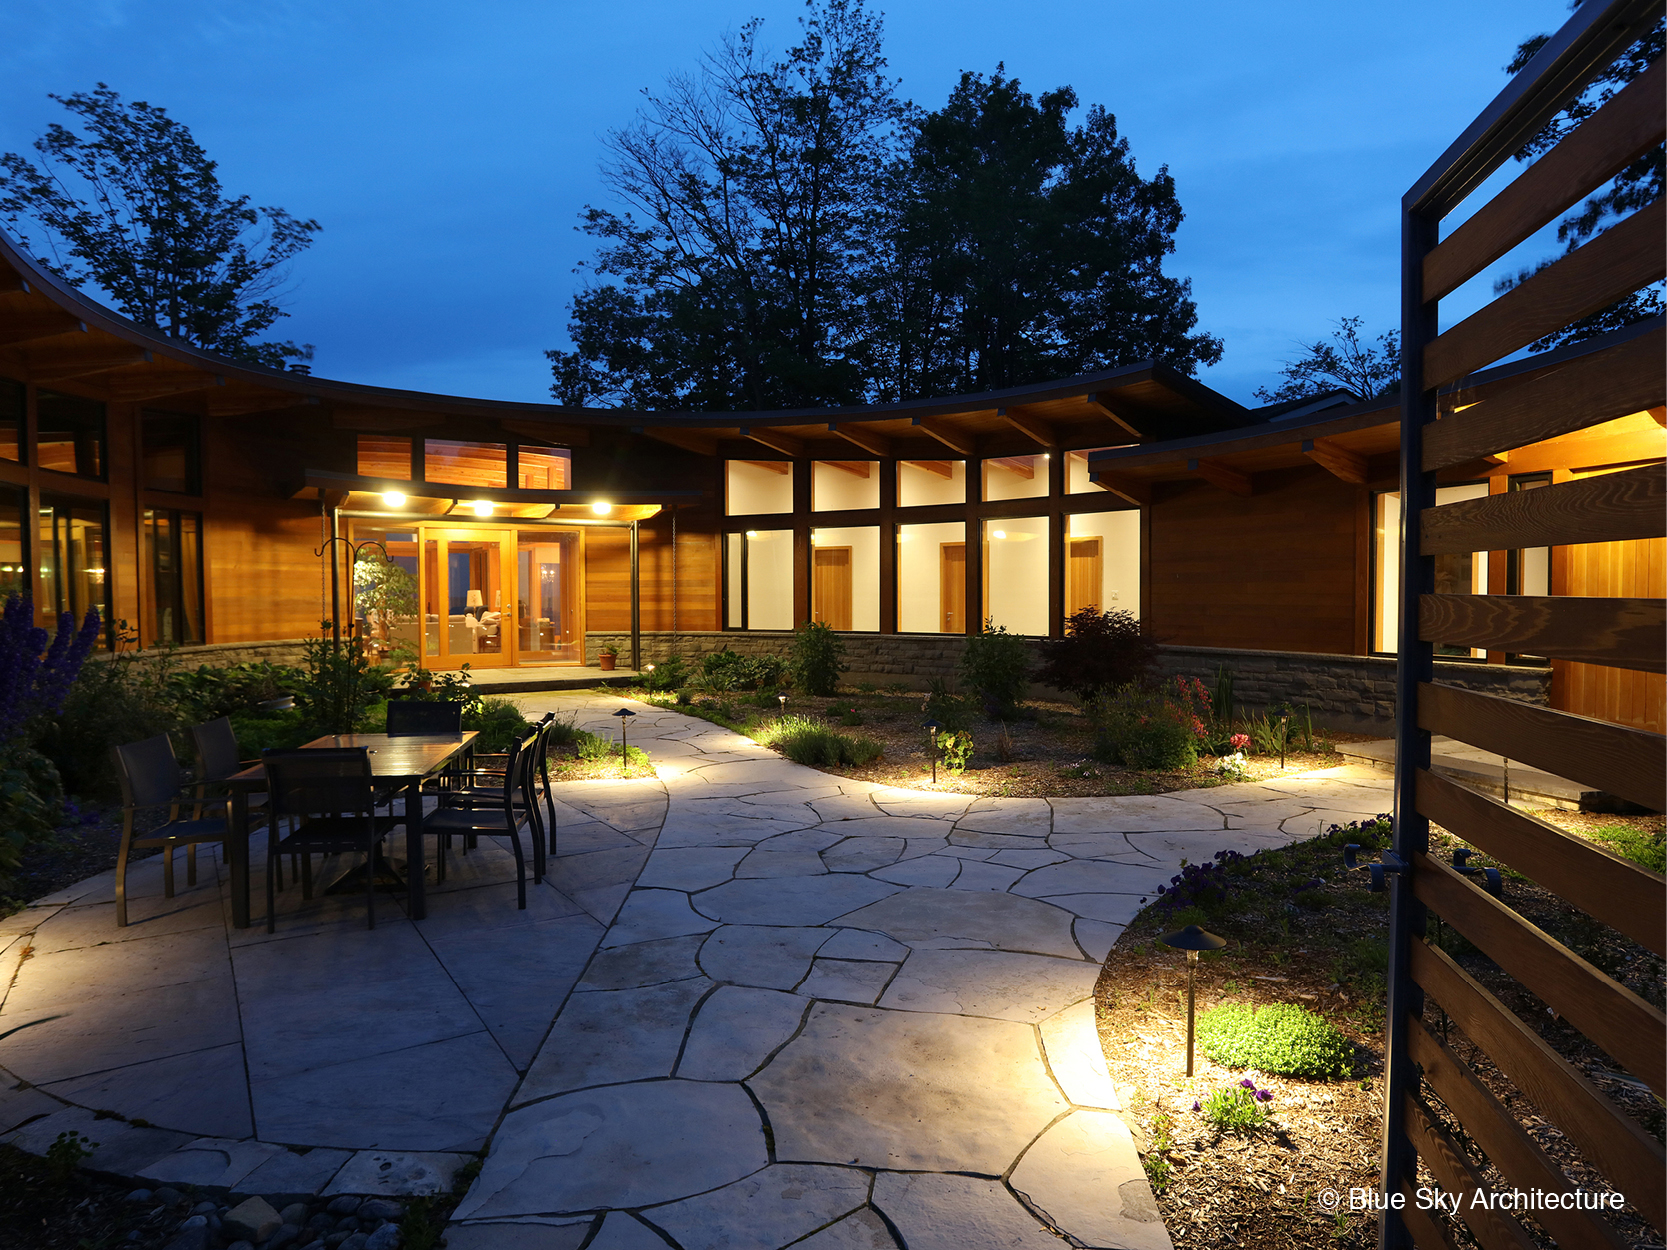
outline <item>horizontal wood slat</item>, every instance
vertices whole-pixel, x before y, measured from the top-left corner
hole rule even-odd
[[[1574,1189],[1562,1172],[1458,1056],[1418,1020],[1408,1021],[1409,1056],[1423,1068],[1425,1081],[1513,1188],[1566,1194]],[[1533,1218],[1553,1234],[1559,1247],[1582,1250],[1627,1250],[1628,1245],[1604,1219],[1586,1211],[1550,1209],[1534,1212]]]
[[[1660,59],[1585,122],[1537,160],[1423,259],[1423,299],[1427,302],[1446,295],[1494,261],[1664,138],[1664,71]]]
[[[1514,595],[1500,596],[1439,594],[1420,597],[1420,639],[1439,642],[1658,673],[1667,671],[1667,600]]]
[[[1401,1219],[1418,1250],[1459,1250],[1458,1244],[1452,1238],[1444,1226],[1435,1219],[1428,1210],[1419,1209],[1417,1194],[1403,1182],[1402,1191],[1405,1195],[1405,1206],[1401,1213]]]
[[[1634,1075],[1660,1095],[1667,1086],[1664,1053],[1667,1025],[1662,1013],[1510,909],[1425,852],[1414,854],[1412,879],[1415,896]]]
[[[1416,781],[1416,807],[1421,814],[1659,955],[1667,956],[1667,879],[1515,808],[1427,770],[1419,770]]]
[[[1663,763],[1667,738],[1650,732],[1445,685],[1420,683],[1417,726],[1622,797],[1659,812],[1667,808],[1667,763]]]
[[[1506,379],[1457,393],[1456,402],[1464,407],[1423,428],[1422,468],[1430,473],[1497,453],[1526,446],[1667,403],[1667,327],[1659,326],[1634,338],[1575,359],[1528,380]]]
[[[1667,537],[1667,471],[1658,463],[1530,490],[1515,491],[1423,509],[1420,519],[1421,554],[1431,555]]]
[[[1667,1198],[1660,1183],[1667,1160],[1661,1145],[1465,971],[1443,951],[1416,940],[1411,945],[1410,971],[1414,980],[1434,998],[1471,1041],[1477,1044],[1538,1110],[1570,1138],[1594,1167],[1660,1230],[1667,1219]]]
[[[1424,349],[1425,386],[1434,388],[1459,379],[1570,323],[1600,310],[1616,300],[1667,275],[1661,239],[1667,219],[1663,200],[1657,200],[1532,276],[1431,341]]]
[[[1408,1138],[1441,1187],[1450,1193],[1470,1195],[1476,1191],[1491,1192],[1491,1186],[1443,1126],[1436,1122],[1425,1108],[1409,1095],[1405,1101],[1404,1121]],[[1534,1244],[1516,1220],[1509,1214],[1466,1203],[1460,1203],[1459,1216],[1485,1250],[1532,1250]]]

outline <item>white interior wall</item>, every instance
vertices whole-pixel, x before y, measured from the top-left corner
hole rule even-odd
[[[731,460],[726,462],[726,512],[730,516],[772,513],[790,513],[793,507],[792,488],[792,473],[779,473],[752,463]]]
[[[795,623],[793,617],[793,543],[791,530],[749,531],[747,535],[748,629],[792,629]]]
[[[854,632],[877,632],[879,628],[879,527],[839,527],[812,530],[812,542],[814,546],[851,547],[852,607],[852,628]]]
[[[1049,519],[1041,518],[1006,518],[984,522],[986,565],[985,614],[992,624],[1018,634],[1045,637],[1048,633],[1048,579]]]
[[[726,627],[742,629],[744,620],[744,607],[742,595],[742,569],[744,536],[738,533],[730,533],[725,536],[726,552]]]
[[[877,508],[879,504],[879,462],[861,461],[869,466],[869,475],[865,478],[826,462],[815,461],[812,470],[812,511],[830,511]]]
[[[1048,490],[1048,477],[1051,467],[1051,458],[1044,454],[1029,457],[1033,474],[1029,479],[996,461],[990,460],[983,462],[983,488],[985,501],[1045,497]]]
[[[899,461],[898,466],[898,506],[905,507],[960,503],[966,501],[966,463],[962,461],[950,461],[952,476],[946,479],[933,472],[919,468],[913,462]]]
[[[941,544],[965,542],[965,525],[959,521],[944,523],[900,526],[897,553],[898,587],[898,631],[906,633],[942,633],[940,596],[941,574]]]

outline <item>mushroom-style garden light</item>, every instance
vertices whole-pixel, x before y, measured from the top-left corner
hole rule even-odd
[[[622,776],[628,776],[628,759],[627,728],[630,718],[637,714],[629,708],[622,707],[612,715],[621,719],[622,771]]]
[[[1191,1077],[1194,1073],[1194,975],[1200,951],[1219,949],[1226,945],[1226,940],[1208,932],[1195,925],[1189,925],[1182,929],[1162,936],[1158,940],[1167,946],[1187,952],[1187,1063],[1186,1076]]]
[[[931,748],[932,772],[932,782],[936,784],[936,767],[938,756],[937,734],[942,725],[934,719],[928,719],[922,726],[928,730]]]
[[[787,700],[787,696],[784,693],[777,696],[781,715],[785,715],[785,705]]]

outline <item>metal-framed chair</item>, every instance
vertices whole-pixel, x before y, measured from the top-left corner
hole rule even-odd
[[[529,824],[536,845],[538,834],[536,803],[530,780],[538,734],[534,732],[511,744],[507,752],[504,774],[506,784],[499,789],[495,804],[474,806],[443,806],[424,817],[423,832],[440,838],[438,850],[443,874],[445,847],[452,835],[461,835],[467,838],[503,833],[508,835],[517,867],[518,909],[526,909],[526,866],[520,838],[522,822]]]
[[[528,781],[526,801],[530,815],[535,882],[542,882],[546,871],[547,855],[553,852],[556,828],[556,813],[548,770],[548,752],[555,721],[554,712],[546,714],[534,725],[531,744],[532,758],[527,761]],[[445,792],[442,801],[445,805],[464,807],[493,807],[502,802],[507,766],[507,755],[500,753],[476,758],[489,762],[489,767],[468,769],[460,779],[466,783]],[[535,801],[541,779],[543,788],[543,806]],[[490,767],[490,762],[505,760],[505,768]],[[516,798],[517,805],[524,801]]]
[[[368,928],[375,929],[374,905],[378,843],[403,819],[377,813],[369,753],[362,747],[267,751],[264,755],[273,831],[268,840],[267,891],[267,932],[275,932],[275,885],[280,855],[301,853],[303,899],[312,898],[311,853],[364,853]],[[281,837],[277,833],[280,819],[293,821],[291,832]],[[410,870],[422,871],[420,864]]]
[[[461,733],[462,704],[454,701],[407,699],[392,699],[387,706],[387,733],[391,736],[446,734],[456,735]]]
[[[118,927],[127,926],[126,879],[131,850],[135,847],[162,847],[164,858],[164,896],[175,897],[174,849],[182,845],[188,848],[188,884],[195,884],[195,846],[207,842],[225,842],[230,835],[230,799],[202,803],[186,792],[185,778],[166,734],[135,743],[115,746],[112,751],[123,797],[123,826],[116,870],[115,895]],[[138,812],[167,807],[167,819],[160,827],[142,834],[136,833],[135,818]],[[190,819],[179,819],[182,805],[197,806],[198,814]],[[219,809],[219,816],[208,817],[200,814],[212,807]]]

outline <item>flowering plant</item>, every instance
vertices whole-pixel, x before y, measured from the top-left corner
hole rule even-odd
[[[1251,743],[1251,739],[1249,735],[1244,733],[1235,733],[1230,738],[1229,743],[1236,752],[1242,753]]]
[[[1212,771],[1228,780],[1242,780],[1248,775],[1246,758],[1241,749],[1230,755],[1217,758],[1210,766]]]

